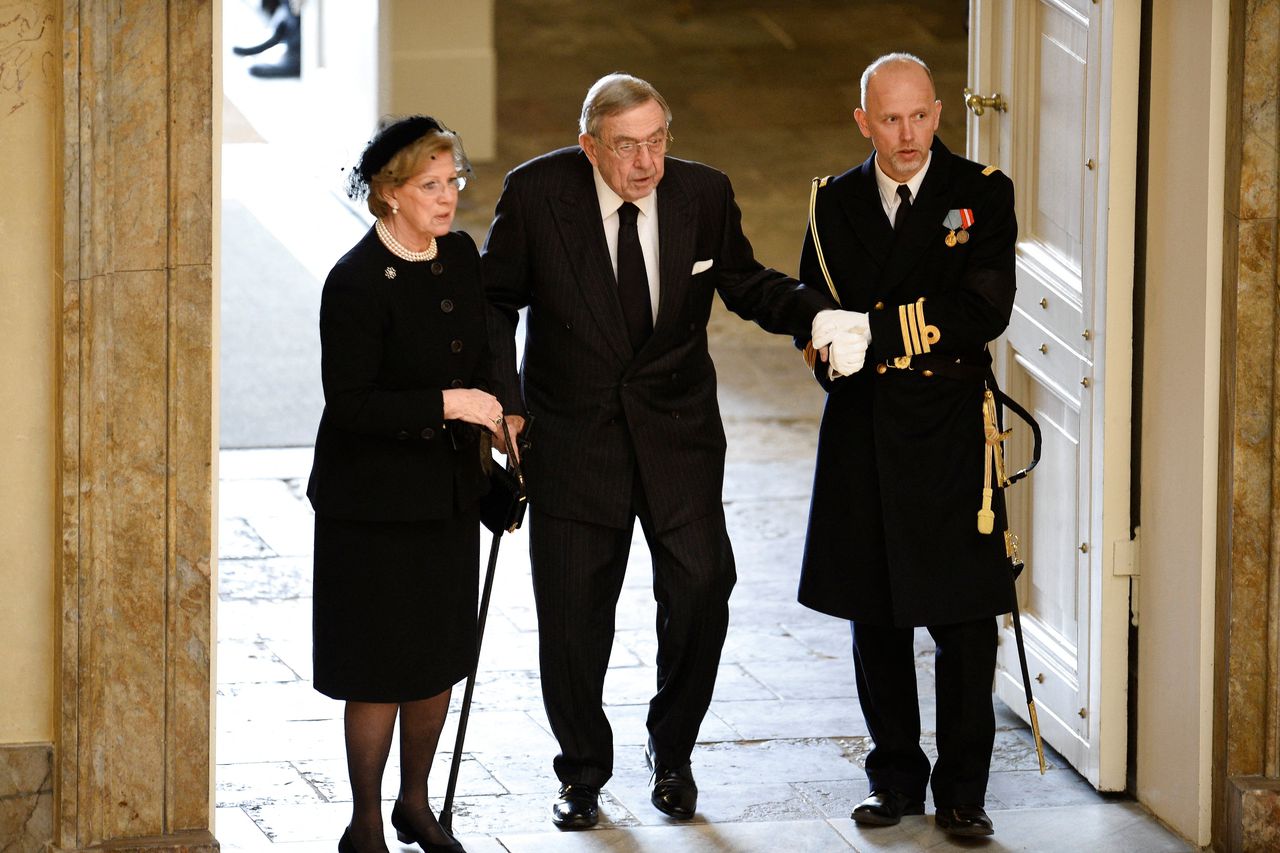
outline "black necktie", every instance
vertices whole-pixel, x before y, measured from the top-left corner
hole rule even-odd
[[[638,208],[632,203],[625,201],[618,210],[619,224],[617,251],[617,271],[618,293],[627,327],[628,334],[633,350],[638,350],[652,333],[652,313],[648,278],[637,230]]]
[[[900,232],[908,216],[912,206],[911,197],[911,191],[906,184],[899,184],[897,188],[897,194],[900,199],[900,203],[897,209],[893,226],[895,233]]]

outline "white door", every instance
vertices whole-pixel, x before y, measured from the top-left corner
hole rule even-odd
[[[1140,4],[1110,0],[972,0],[968,88],[988,103],[968,103],[968,157],[998,166],[1015,181],[1019,227],[1016,304],[1010,328],[994,349],[997,373],[1007,393],[1034,413],[1044,432],[1043,459],[1034,474],[1008,491],[1011,521],[1027,565],[1019,584],[1019,601],[1039,721],[1044,739],[1101,790],[1124,789],[1126,772],[1128,633],[1131,576],[1130,491],[1133,243]],[[1010,618],[1002,628],[996,693],[1009,706],[1028,716]],[[1024,465],[1030,454],[1030,433],[1010,414],[1015,433],[1006,453],[1011,471]]]

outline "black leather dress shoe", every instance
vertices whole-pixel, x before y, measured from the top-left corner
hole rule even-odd
[[[891,789],[875,790],[852,811],[851,818],[858,824],[872,826],[890,826],[898,824],[904,815],[924,815],[924,802],[911,800],[906,795]]]
[[[598,821],[598,807],[599,787],[581,783],[568,783],[561,786],[556,800],[552,806],[552,823],[562,829],[580,829],[594,827]]]
[[[698,791],[689,763],[679,768],[670,768],[658,761],[654,753],[652,741],[648,742],[645,752],[646,762],[651,770],[653,787],[651,794],[651,802],[660,811],[675,819],[687,820],[693,817],[696,809]]]
[[[993,823],[981,806],[937,809],[935,816],[936,826],[951,835],[970,837],[990,836],[994,833]]]

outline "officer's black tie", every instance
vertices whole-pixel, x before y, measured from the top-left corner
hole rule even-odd
[[[901,231],[905,222],[909,215],[912,205],[912,196],[911,191],[906,184],[899,184],[897,188],[897,193],[900,199],[900,203],[897,209],[893,226],[896,233]]]
[[[617,253],[617,277],[620,301],[627,327],[628,334],[633,350],[638,350],[652,333],[652,312],[648,278],[637,230],[637,217],[639,210],[633,203],[624,202],[618,210],[619,222]]]

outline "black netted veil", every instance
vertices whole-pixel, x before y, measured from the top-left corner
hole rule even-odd
[[[460,141],[455,134],[433,117],[422,115],[415,115],[403,118],[383,120],[381,128],[365,148],[357,165],[351,169],[346,182],[348,196],[355,201],[367,198],[372,180],[399,151],[431,132],[447,133],[454,137],[455,155],[464,171],[471,171]]]

